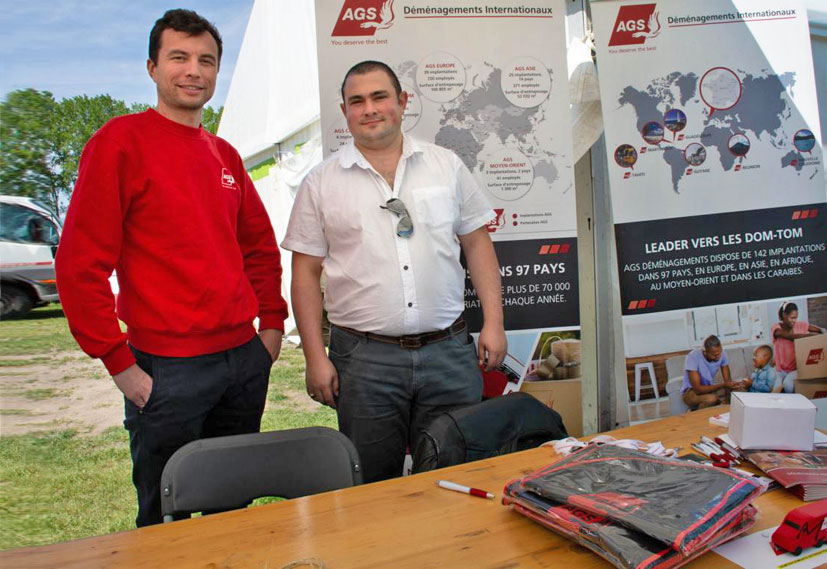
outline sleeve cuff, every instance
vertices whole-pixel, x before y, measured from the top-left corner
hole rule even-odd
[[[272,329],[276,329],[284,332],[284,326],[285,316],[278,314],[259,315],[259,330]]]
[[[457,233],[459,235],[465,235],[469,234],[483,226],[487,226],[490,221],[496,217],[496,213],[492,210],[481,214],[469,220],[462,223]]]
[[[102,357],[101,359],[109,374],[113,376],[123,371],[136,363],[136,359],[127,345],[124,343],[114,350]]]

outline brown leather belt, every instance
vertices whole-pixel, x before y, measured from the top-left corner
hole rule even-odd
[[[465,331],[467,327],[466,323],[461,316],[448,328],[441,330],[414,335],[409,335],[394,337],[368,332],[363,332],[343,326],[333,325],[342,330],[369,340],[398,345],[405,349],[415,349],[420,348],[428,344],[444,340],[455,334]]]

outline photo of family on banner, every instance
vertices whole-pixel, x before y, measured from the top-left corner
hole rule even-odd
[[[532,357],[531,363],[525,378],[527,382],[536,381],[563,380],[580,378],[581,372],[581,347],[579,335],[579,331],[556,331],[542,333],[537,348]]]
[[[539,334],[535,331],[512,331],[508,333],[509,349],[504,361],[500,366],[488,372],[483,371],[483,398],[487,399],[522,390],[524,382],[534,383],[576,379],[581,378],[581,350],[579,329],[567,329],[544,331]]]

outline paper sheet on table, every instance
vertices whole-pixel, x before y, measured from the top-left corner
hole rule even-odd
[[[827,447],[827,435],[815,429],[814,434],[814,447],[818,447],[820,448]],[[721,434],[720,437],[723,441],[734,448],[738,448],[738,447],[729,435],[728,433],[724,434]]]
[[[811,548],[804,550],[800,556],[795,556],[787,552],[777,556],[770,546],[770,541],[772,534],[778,526],[775,526],[731,541],[723,545],[713,549],[715,553],[742,567],[752,569],[813,569],[827,563],[827,543],[819,548]]]
[[[709,422],[712,424],[724,427],[729,427],[730,414],[729,412],[716,415],[709,418]]]

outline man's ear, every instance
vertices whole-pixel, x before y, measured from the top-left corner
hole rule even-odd
[[[346,117],[346,106],[344,102],[340,103],[340,108],[344,116],[345,115]]]
[[[399,102],[401,107],[404,113],[408,100],[408,96],[407,92],[403,90],[403,91],[400,92],[399,98]]]
[[[155,81],[154,74],[155,70],[158,66],[149,58],[148,58],[146,63],[147,71],[152,80]]]

